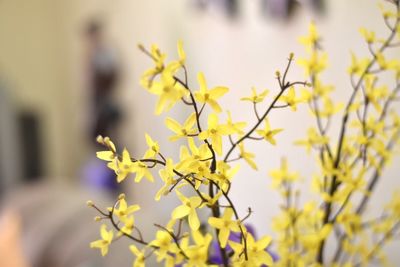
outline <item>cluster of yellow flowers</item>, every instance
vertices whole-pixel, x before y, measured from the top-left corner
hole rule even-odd
[[[87,203],[101,214],[95,221],[108,220],[113,229],[107,230],[107,224],[101,225],[101,239],[91,243],[91,247],[100,249],[103,256],[107,254],[109,245],[123,235],[135,243],[129,248],[135,256],[133,266],[145,266],[146,259],[153,255],[167,266],[325,266],[363,266],[374,261],[387,262],[382,248],[400,229],[400,194],[396,193],[380,215],[373,218],[366,218],[363,214],[384,168],[392,157],[400,136],[400,117],[393,109],[393,103],[399,99],[400,85],[400,61],[386,59],[385,52],[400,46],[400,4],[398,0],[389,1],[396,11],[382,7],[383,17],[390,34],[385,38],[378,38],[374,32],[364,29],[360,31],[368,45],[371,56],[367,58],[359,58],[353,52],[349,72],[352,91],[347,103],[336,103],[330,95],[335,86],[323,83],[321,74],[327,67],[328,55],[322,51],[320,36],[314,24],[310,25],[309,34],[299,40],[306,48],[309,57],[297,61],[303,67],[309,82],[288,80],[288,72],[295,56],[290,55],[285,70],[275,72],[279,88],[274,96],[269,99],[269,89],[259,92],[253,87],[251,95],[241,99],[253,105],[256,123],[248,128],[246,122],[233,122],[229,110],[224,117],[218,101],[229,90],[224,86],[208,87],[204,74],[199,72],[197,91],[189,86],[185,64],[186,56],[180,41],[178,45],[178,59],[167,63],[165,54],[154,44],[148,51],[143,45],[138,47],[154,61],[154,67],[146,71],[142,77],[141,84],[147,91],[159,97],[154,113],[159,114],[168,110],[178,103],[186,104],[193,111],[183,123],[167,117],[164,124],[172,133],[169,140],[173,142],[180,139],[185,139],[188,145],[181,146],[178,161],[163,155],[159,145],[147,133],[145,137],[148,148],[141,158],[132,157],[126,149],[119,151],[108,137],[99,136],[97,140],[106,149],[97,153],[97,157],[107,162],[107,166],[115,172],[117,181],[121,182],[134,173],[137,184],[143,177],[151,182],[155,180],[150,168],[159,168],[159,177],[163,184],[154,197],[156,201],[173,191],[182,203],[172,211],[170,220],[165,226],[154,224],[158,229],[153,240],[146,240],[135,223],[134,213],[141,208],[137,205],[128,205],[122,193],[114,205],[104,211],[91,202]],[[245,220],[250,216],[251,210],[241,217],[229,195],[233,178],[237,174],[240,165],[232,166],[232,162],[243,160],[256,171],[255,155],[245,149],[245,141],[264,140],[276,146],[276,135],[283,131],[270,125],[268,115],[274,110],[288,107],[294,111],[298,103],[307,103],[316,121],[316,127],[308,130],[307,138],[294,142],[317,156],[318,172],[309,180],[320,201],[310,201],[299,207],[300,192],[296,187],[300,175],[290,170],[286,159],[282,159],[281,167],[269,173],[273,186],[281,194],[284,201],[280,214],[273,220],[273,229],[277,234],[273,248],[279,256],[272,258],[271,251],[272,238],[268,236],[257,239],[245,225]],[[329,127],[335,117],[340,117],[339,140],[333,140]],[[199,209],[209,209],[211,214],[204,229],[198,215]],[[390,86],[378,78],[384,73],[391,75],[394,85]],[[328,240],[336,240],[333,255],[326,255]],[[200,122],[206,108],[210,109],[206,127]],[[224,153],[222,144],[224,138],[230,141],[229,149]],[[260,113],[260,105],[265,105],[267,98],[269,103]],[[234,150],[238,150],[238,158],[231,157]],[[211,254],[220,256],[220,261],[211,258]],[[211,247],[212,241],[217,244],[215,252]],[[233,235],[240,236],[235,241]]]

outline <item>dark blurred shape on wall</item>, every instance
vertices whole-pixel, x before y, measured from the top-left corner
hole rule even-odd
[[[221,11],[230,17],[230,18],[235,19],[240,15],[240,5],[238,0],[196,0],[195,5],[199,10],[203,10],[204,11],[208,9],[209,8],[215,8]]]
[[[325,0],[306,0],[302,1],[294,0],[259,0],[260,4],[259,5],[262,17],[270,18],[268,17],[275,18],[286,20],[290,20],[291,18],[296,12],[299,6],[310,6],[315,12],[319,13],[323,13],[325,10]],[[228,15],[230,18],[235,19],[239,17],[241,13],[241,6],[238,0],[196,0],[196,7],[200,10],[204,11],[208,9],[214,7],[219,10]]]
[[[121,109],[115,99],[115,94],[117,90],[120,77],[120,65],[116,50],[108,41],[105,36],[103,23],[97,19],[93,19],[86,25],[85,36],[85,40],[87,47],[87,60],[86,65],[88,80],[87,88],[90,92],[90,99],[91,103],[88,103],[91,108],[91,121],[89,138],[93,143],[98,135],[107,136],[114,140],[117,139],[118,127],[121,121],[122,113]],[[84,166],[83,175],[87,183],[92,187],[113,192],[117,192],[119,187],[116,181],[114,172],[106,167],[103,162],[93,156]],[[93,150],[98,151],[102,149],[96,142],[93,147]]]
[[[105,40],[103,30],[103,25],[99,20],[94,20],[88,23],[86,34],[86,39],[88,47],[88,78],[89,83],[88,86],[91,93],[93,111],[93,124],[90,137],[93,141],[99,135],[108,136],[112,137],[115,133],[114,129],[118,126],[121,116],[121,111],[118,105],[115,101],[113,97],[117,87],[120,74],[120,68],[117,56],[116,50]]]
[[[19,131],[20,147],[21,163],[21,167],[23,172],[23,176],[25,181],[33,181],[38,180],[43,177],[42,166],[42,152],[40,138],[40,123],[39,119],[37,115],[31,112],[21,112],[18,116]]]
[[[299,9],[299,7],[303,8],[305,7],[309,7],[315,12],[322,15],[325,11],[325,0],[305,0],[301,1],[295,0],[261,0],[261,9],[263,16],[267,18],[269,17],[287,20],[290,20],[296,13]]]
[[[0,86],[0,151],[0,194],[10,188],[23,182],[36,181],[43,177],[43,156],[41,140],[40,126],[40,115],[32,111],[23,111],[16,108],[12,98],[7,92],[11,92],[4,82]]]

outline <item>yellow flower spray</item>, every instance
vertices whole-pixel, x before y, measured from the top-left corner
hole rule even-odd
[[[142,75],[141,84],[147,91],[158,97],[155,114],[166,112],[179,102],[189,107],[192,112],[183,123],[167,117],[165,124],[171,132],[170,141],[184,139],[188,143],[181,147],[179,161],[163,155],[157,142],[146,134],[148,149],[142,157],[132,157],[126,148],[119,152],[108,137],[98,137],[97,141],[106,149],[96,154],[116,173],[117,182],[122,182],[132,174],[136,175],[134,181],[138,183],[144,178],[151,182],[155,179],[149,169],[159,167],[159,179],[164,183],[155,196],[157,201],[174,191],[182,203],[171,211],[171,218],[167,225],[154,224],[157,229],[154,239],[145,239],[134,220],[140,206],[127,204],[124,194],[112,206],[104,210],[89,202],[100,214],[95,221],[109,220],[111,231],[104,223],[101,227],[101,239],[91,243],[91,247],[100,249],[103,256],[107,254],[109,246],[121,237],[129,238],[133,243],[130,248],[134,256],[133,266],[144,266],[147,259],[153,255],[166,266],[207,266],[218,265],[209,258],[212,253],[221,255],[221,266],[352,266],[383,265],[387,263],[383,248],[400,230],[400,195],[397,191],[391,200],[375,218],[367,218],[364,213],[387,164],[393,156],[400,137],[400,117],[393,108],[400,95],[400,60],[389,59],[386,52],[400,47],[400,0],[388,0],[386,6],[381,6],[384,21],[388,29],[387,35],[382,37],[364,27],[359,31],[367,44],[371,56],[361,59],[353,52],[348,70],[352,89],[349,98],[343,103],[337,103],[330,97],[335,86],[324,83],[321,75],[327,68],[328,55],[322,50],[321,37],[315,25],[311,23],[308,35],[299,40],[306,47],[307,57],[297,60],[298,64],[304,68],[308,81],[290,81],[288,75],[295,56],[290,54],[286,68],[276,72],[278,91],[264,90],[259,92],[253,87],[251,95],[241,99],[252,104],[256,122],[249,126],[244,122],[233,122],[229,110],[226,117],[217,101],[230,90],[222,86],[208,87],[204,73],[197,74],[199,84],[192,89],[188,82],[188,72],[185,65],[186,56],[182,42],[178,43],[178,59],[168,62],[165,54],[154,44],[148,51],[143,45],[138,46],[154,62],[154,66]],[[273,145],[277,144],[277,137],[282,130],[271,125],[267,117],[274,111],[285,108],[295,111],[300,103],[308,104],[317,126],[307,130],[307,137],[294,142],[316,156],[318,171],[309,179],[305,179],[318,197],[300,206],[300,191],[296,188],[301,174],[290,170],[287,159],[282,159],[280,168],[269,172],[272,185],[282,196],[281,212],[273,219],[274,238],[266,236],[256,239],[244,224],[252,209],[241,215],[230,196],[231,184],[240,167],[231,162],[243,161],[256,170],[255,155],[244,148],[247,142],[264,140]],[[208,209],[212,215],[202,224],[198,216],[199,209]],[[332,120],[339,120],[339,134],[336,138],[329,130]],[[202,124],[203,111],[207,108],[211,111],[207,118],[207,125]],[[391,76],[391,84],[382,82],[382,75]],[[327,253],[328,242],[333,242],[334,252]],[[223,140],[231,142],[229,148],[223,152]],[[270,253],[272,248],[280,257],[274,261]],[[240,235],[239,241],[229,239],[233,233]],[[218,243],[218,252],[211,249],[212,242]]]

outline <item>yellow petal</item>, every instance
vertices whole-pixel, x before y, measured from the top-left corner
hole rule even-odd
[[[102,160],[109,161],[113,160],[115,157],[114,153],[110,151],[99,151],[101,152],[96,152],[96,156],[100,159]]]
[[[257,246],[259,249],[263,249],[267,247],[271,242],[272,238],[268,236],[266,236],[264,237],[258,241],[257,242]]]
[[[212,108],[216,113],[220,113],[222,110],[218,103],[214,100],[212,99],[208,99],[207,102]]]
[[[215,114],[213,113],[209,115],[208,118],[208,127],[209,129],[213,128],[217,128],[216,127],[218,124],[218,116]]]
[[[224,248],[226,247],[227,241],[228,241],[230,232],[229,229],[225,228],[222,228],[219,233],[218,238],[221,244],[221,247]]]
[[[166,117],[165,123],[168,128],[172,131],[179,134],[181,131],[182,127],[178,122],[173,119],[168,117],[167,119]]]
[[[178,55],[179,57],[180,62],[183,66],[184,63],[185,65],[186,55],[183,48],[183,44],[182,40],[179,40],[177,44]]]
[[[189,207],[185,205],[182,205],[175,208],[172,213],[172,218],[174,219],[178,219],[182,218],[186,216],[190,213],[191,210],[190,207]]]
[[[214,88],[209,91],[211,96],[214,98],[218,98],[225,94],[230,90],[226,87],[219,86]]]
[[[208,220],[208,223],[215,228],[220,229],[223,227],[223,220],[219,218],[214,217],[210,217]]]
[[[196,212],[195,209],[191,209],[189,214],[188,219],[189,225],[192,230],[198,230],[200,226],[200,222]]]
[[[199,72],[197,78],[198,76],[198,80],[200,87],[200,91],[206,91],[207,89],[206,81],[203,73],[201,72]]]

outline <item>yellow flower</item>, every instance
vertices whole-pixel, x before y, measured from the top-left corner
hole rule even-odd
[[[163,187],[156,193],[155,200],[159,201],[162,195],[165,195],[169,193],[169,187],[175,184],[176,182],[174,179],[175,174],[174,172],[174,168],[172,159],[168,158],[166,161],[166,165],[165,168],[159,171],[159,174],[161,178],[164,183]]]
[[[331,85],[327,85],[323,84],[321,80],[317,78],[315,78],[315,79],[312,90],[312,95],[315,97],[323,97],[327,95],[334,90],[334,87]]]
[[[209,115],[208,120],[208,129],[204,131],[202,131],[199,135],[199,139],[204,140],[210,138],[211,138],[211,141],[213,149],[215,150],[218,155],[222,155],[222,137],[223,135],[227,135],[232,133],[232,130],[230,129],[225,125],[223,125],[219,124],[218,120],[218,116],[213,113]]]
[[[145,136],[146,142],[149,148],[145,153],[144,158],[148,159],[156,157],[160,150],[158,143],[153,141],[151,137],[147,134],[145,134]]]
[[[266,248],[270,245],[272,238],[266,236],[257,241],[255,241],[253,236],[249,232],[245,233],[247,245],[247,249],[248,259],[247,264],[244,255],[244,245],[240,243],[236,243],[231,241],[227,241],[234,251],[235,255],[234,257],[236,262],[233,266],[260,266],[264,265],[271,266],[273,265],[273,260],[270,254],[266,252]]]
[[[178,249],[176,244],[175,244],[173,239],[171,235],[167,232],[163,230],[159,230],[156,234],[156,239],[155,239],[149,243],[149,246],[154,246],[158,248],[157,251],[157,261],[159,262],[164,259],[168,256],[168,253],[176,253]]]
[[[376,41],[375,32],[369,30],[363,27],[362,26],[359,30],[360,33],[363,37],[367,43],[374,43]]]
[[[242,141],[240,144],[239,142],[239,146],[240,152],[239,157],[244,159],[250,166],[252,169],[257,170],[257,166],[255,162],[253,160],[255,157],[254,153],[252,153],[245,151],[244,144]]]
[[[180,65],[175,64],[169,65],[164,69],[162,73],[159,81],[153,81],[151,86],[149,90],[150,92],[159,96],[158,103],[157,101],[155,113],[158,115],[165,110],[169,110],[173,106],[184,96],[187,94],[187,90],[180,84],[176,82],[174,78],[174,74],[179,66]]]
[[[172,213],[172,218],[175,219],[180,219],[185,217],[188,216],[188,220],[190,228],[193,230],[198,230],[200,226],[200,222],[197,214],[196,209],[199,208],[202,203],[201,197],[195,196],[189,198],[185,197],[182,193],[180,193],[177,189],[176,192],[179,198],[183,204],[175,208]]]
[[[245,132],[243,132],[243,128],[245,127],[247,123],[245,122],[232,122],[231,114],[228,110],[227,113],[228,117],[226,126],[229,128],[232,133],[236,133],[241,135]]]
[[[131,158],[129,152],[125,149],[124,148],[122,155],[122,162],[117,159],[113,161],[108,163],[107,165],[109,168],[114,170],[117,175],[117,182],[119,183],[123,181],[128,175],[129,173],[133,172],[133,168],[134,164],[131,160]]]
[[[384,5],[381,3],[379,3],[378,6],[382,14],[382,16],[386,19],[391,18],[395,18],[399,15],[397,14],[391,10],[386,9]]]
[[[230,208],[226,208],[222,217],[220,218],[215,217],[211,217],[208,219],[208,223],[213,227],[219,229],[219,233],[218,237],[220,244],[222,248],[225,248],[231,231],[235,232],[239,232],[240,230],[237,221],[232,221],[233,211],[234,210]]]
[[[286,94],[281,96],[279,99],[279,101],[281,101],[290,106],[293,111],[296,111],[297,109],[297,104],[304,101],[302,98],[296,97],[295,89],[293,86],[288,89]]]
[[[328,56],[324,53],[319,53],[315,51],[313,51],[309,59],[299,58],[297,62],[297,63],[305,69],[305,75],[308,76],[317,74],[321,72],[326,68],[327,64]]]
[[[389,94],[387,86],[374,86],[376,85],[377,77],[373,75],[365,75],[364,82],[365,85],[364,88],[366,96],[369,102],[374,105],[374,108],[379,112],[383,111],[381,106],[380,101],[386,98]]]
[[[252,87],[252,95],[249,97],[244,97],[240,99],[244,101],[249,101],[255,103],[259,103],[263,101],[266,96],[269,92],[269,90],[264,90],[262,93],[258,94],[257,93],[255,87]]]
[[[202,144],[198,147],[197,147],[193,138],[188,138],[188,144],[190,151],[190,153],[187,149],[187,147],[183,146],[181,148],[181,161],[184,161],[189,158],[192,160],[199,162],[207,162],[206,160],[211,158],[212,154],[208,148],[206,144]]]
[[[237,165],[233,168],[228,164],[223,161],[218,161],[217,164],[217,169],[215,174],[213,174],[212,179],[213,180],[219,185],[221,189],[225,191],[231,182],[232,178],[239,170],[240,166],[238,165]]]
[[[368,58],[360,59],[357,58],[354,53],[351,53],[351,64],[349,68],[348,69],[348,73],[351,74],[355,74],[360,76],[361,74],[365,72],[367,68],[370,63],[370,61]]]
[[[313,23],[313,22],[309,24],[309,31],[308,36],[300,37],[299,39],[300,43],[304,45],[308,49],[310,49],[314,47],[318,42],[320,38],[315,23]]]
[[[380,135],[385,136],[385,122],[383,121],[379,121],[378,119],[371,115],[367,120],[365,124],[365,126],[366,130],[371,132],[375,134],[376,135]]]
[[[180,152],[180,162],[176,165],[176,169],[184,173],[192,173],[197,178],[193,181],[195,182],[196,189],[198,189],[202,182],[203,178],[210,178],[211,174],[210,169],[210,162],[212,155],[210,150],[206,144],[203,144],[197,147],[193,139],[194,138],[188,138],[188,141],[190,152],[186,146],[182,146]],[[187,178],[191,180],[191,177]]]
[[[164,62],[166,58],[166,54],[162,53],[156,44],[153,44],[151,47],[151,54],[152,58],[156,64],[156,68],[159,70],[162,70],[164,63]]]
[[[108,248],[112,241],[113,237],[113,230],[107,231],[107,226],[104,224],[103,224],[100,229],[100,234],[102,239],[95,241],[90,243],[90,247],[93,248],[97,248],[101,250],[101,255],[104,256],[108,253]]]
[[[210,267],[212,266],[217,267],[217,265],[212,265],[207,262],[208,260],[208,249],[210,244],[212,240],[212,236],[208,233],[204,236],[202,235],[200,231],[192,231],[192,235],[191,235],[195,243],[195,245],[188,246],[184,251],[188,257],[187,263],[184,265],[187,267]]]
[[[391,200],[389,204],[387,204],[385,208],[391,212],[395,217],[396,218],[400,218],[400,191],[396,191],[393,195]]]
[[[202,197],[204,198],[207,203],[208,206],[213,206],[217,201],[218,200],[220,199],[223,194],[223,192],[221,191],[226,189],[222,188],[223,189],[217,192],[219,193],[215,194],[213,198],[212,199],[209,195],[202,192],[201,193]]]
[[[330,193],[323,192],[321,193],[321,197],[325,202],[330,203],[335,203],[342,204],[346,198],[349,194],[350,193],[349,188],[342,187],[338,189],[337,189],[333,195],[328,194]]]
[[[315,86],[314,84],[314,90],[312,91],[308,90],[305,88],[301,88],[299,100],[301,100],[301,102],[305,102],[306,103],[310,102],[313,98],[313,94],[316,95]]]
[[[195,92],[194,95],[196,100],[201,103],[206,103],[210,105],[214,111],[218,113],[222,111],[219,105],[216,101],[219,98],[229,91],[228,88],[219,86],[209,90],[207,87],[205,79],[204,74],[200,72],[198,75],[198,81],[200,85],[200,87],[199,91]]]
[[[399,64],[398,60],[390,60],[389,62],[381,52],[377,52],[375,56],[378,64],[382,70],[388,70],[386,69],[395,70],[398,68]]]
[[[157,45],[153,44],[150,49],[150,55],[153,60],[156,66],[152,68],[147,70],[142,76],[140,80],[140,84],[145,88],[150,89],[153,84],[155,76],[156,76],[161,73],[164,69],[164,62],[166,58],[166,54],[162,53],[159,49]],[[145,49],[142,45],[138,45],[140,49],[145,50]]]
[[[196,134],[197,132],[193,127],[196,122],[196,114],[193,112],[186,120],[183,125],[179,124],[178,122],[173,119],[168,117],[165,121],[166,126],[172,131],[176,134],[174,135],[169,137],[170,142],[171,141],[175,141],[183,137],[186,137],[191,136]]]
[[[145,249],[140,250],[134,245],[130,245],[129,248],[131,251],[136,257],[136,258],[133,264],[133,267],[144,267],[145,265]]]
[[[113,212],[120,220],[125,218],[135,212],[141,209],[139,205],[134,205],[128,206],[126,200],[123,198],[121,198],[118,203],[118,206],[113,209]],[[113,208],[108,208],[109,211],[111,211],[112,209]]]
[[[297,172],[291,172],[288,170],[288,166],[286,158],[282,158],[281,163],[281,168],[277,170],[273,170],[268,174],[272,177],[273,181],[273,187],[275,188],[279,187],[282,183],[286,182],[290,183],[297,180],[299,176]]]
[[[390,159],[391,155],[390,151],[386,148],[386,146],[383,141],[375,138],[371,142],[371,146],[384,161],[386,162]],[[379,168],[381,168],[380,166]]]
[[[280,132],[284,130],[282,129],[271,129],[270,124],[267,118],[264,119],[265,125],[265,126],[264,130],[256,130],[257,134],[258,134],[262,137],[267,141],[273,145],[276,145],[276,140],[275,142],[274,136]]]
[[[347,205],[345,209],[337,216],[337,222],[342,225],[343,225],[345,231],[349,238],[352,239],[355,233],[361,230],[362,225],[361,224],[361,217],[357,214],[351,211],[351,205]]]
[[[143,162],[139,161],[135,161],[132,168],[132,172],[134,172],[136,173],[135,182],[137,183],[141,181],[143,177],[144,177],[151,182],[155,181],[153,176],[146,165]]]
[[[327,238],[331,232],[333,227],[332,224],[325,224],[321,229],[316,231],[313,233],[306,233],[299,236],[301,242],[303,246],[307,249],[312,250],[317,248],[319,243]]]
[[[120,221],[124,224],[122,225],[124,226],[120,227],[120,231],[118,232],[117,237],[119,237],[123,235],[124,234],[131,234],[134,228],[135,221],[133,216],[129,216],[124,218],[123,217]]]
[[[322,100],[323,100],[323,108],[317,113],[322,117],[329,117],[339,112],[343,107],[343,103],[339,103],[335,104],[333,102],[329,97],[325,96]]]
[[[328,143],[329,142],[329,138],[327,136],[323,136],[319,134],[315,128],[309,128],[307,132],[307,139],[305,140],[301,140],[295,141],[295,144],[298,145],[302,145],[306,147],[307,153],[310,153],[312,147],[324,145]]]

